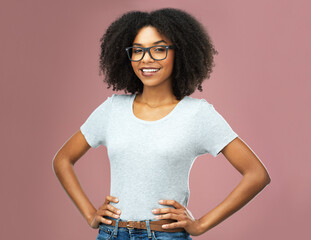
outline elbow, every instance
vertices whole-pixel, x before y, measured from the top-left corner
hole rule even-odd
[[[248,176],[255,182],[259,185],[263,186],[263,187],[267,185],[271,182],[271,179],[269,175],[266,170],[262,170],[258,171],[254,171],[250,172],[244,176],[248,175],[246,176]]]
[[[266,181],[266,185],[268,185],[271,181],[271,179],[269,175],[267,173]]]
[[[67,159],[58,157],[55,157],[52,161],[52,170],[53,170],[55,175],[59,175],[57,174],[62,171],[63,168],[69,165],[70,165],[70,163]]]
[[[260,183],[265,186],[269,184],[271,181],[271,179],[269,175],[266,171],[258,173],[257,174],[257,178]]]
[[[57,172],[59,168],[59,160],[56,159],[58,158],[54,158],[52,161],[52,169],[55,175],[56,174],[57,176]]]
[[[260,177],[261,176],[260,178],[265,185],[268,185],[271,181],[271,179],[265,167],[264,169],[262,169],[259,173]]]

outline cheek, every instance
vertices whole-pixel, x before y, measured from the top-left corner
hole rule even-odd
[[[174,63],[175,53],[173,52],[169,52],[168,57],[167,55],[167,60],[169,64],[173,65]]]
[[[169,68],[173,68],[174,62],[174,55],[171,55],[167,57],[167,61],[165,63],[166,67]]]
[[[137,64],[135,62],[131,62],[132,67],[134,72],[138,72],[139,71],[137,67]]]

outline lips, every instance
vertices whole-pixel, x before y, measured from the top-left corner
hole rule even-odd
[[[154,70],[152,69],[158,69],[159,70],[161,68],[154,68],[148,67],[144,67],[139,70],[148,69]]]
[[[143,76],[151,76],[157,73],[160,69],[161,68],[144,68],[146,67],[140,69],[142,73]],[[142,69],[153,69],[157,71],[148,70],[150,71],[145,71]]]
[[[141,69],[142,72],[156,72],[160,70],[161,69],[151,69],[153,70],[149,69],[151,70],[147,69]]]

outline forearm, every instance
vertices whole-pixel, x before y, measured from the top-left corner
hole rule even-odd
[[[53,164],[53,168],[56,175],[61,184],[68,195],[73,202],[87,221],[89,224],[91,220],[91,219],[93,215],[96,211],[95,207],[91,203],[86,195],[83,190],[73,169],[73,165],[70,162],[63,159],[54,159]]]
[[[200,224],[201,228],[202,234],[217,225],[221,222],[240,209],[245,205],[261,191],[269,182],[266,177],[262,176],[261,177],[256,174],[245,174],[240,182],[226,198],[223,202],[222,202],[215,208],[199,219]]]

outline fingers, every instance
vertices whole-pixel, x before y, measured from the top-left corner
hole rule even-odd
[[[100,217],[99,222],[101,222],[107,224],[111,224],[112,222],[112,221],[103,217]]]
[[[168,224],[166,224],[162,225],[162,228],[169,229],[183,227],[185,226],[187,222],[187,218],[184,215],[171,213],[166,213],[168,214],[158,215],[154,218],[159,220],[168,219],[173,219],[178,221]]]
[[[162,225],[162,228],[167,229],[182,228],[184,228],[186,225],[186,221],[180,221],[176,222],[168,224]]]
[[[178,216],[176,214],[168,213],[166,214],[158,215],[153,218],[158,219],[172,219],[174,214],[175,217],[175,215]]]
[[[116,202],[116,203],[120,200],[118,198],[111,196],[107,195],[109,196],[106,196],[106,198],[104,204],[107,204],[111,202]]]
[[[186,216],[183,214],[179,212],[175,213],[173,212],[169,212],[169,213],[158,215],[155,216],[154,219],[170,219],[181,220],[186,219]]]
[[[121,210],[115,207],[110,204],[104,204],[103,206],[104,208],[102,209],[106,209],[109,210],[114,213],[117,214],[121,215],[119,214],[121,214]]]
[[[98,210],[98,215],[105,216],[109,216],[115,218],[119,218],[120,216],[120,214],[116,213],[114,209],[109,209],[112,207],[108,205],[107,204],[107,209],[102,209]]]
[[[184,212],[184,210],[183,209],[167,208],[161,208],[157,209],[154,209],[153,208],[152,213],[156,214],[167,213],[178,213],[180,214]]]
[[[162,205],[171,205],[175,207],[177,209],[181,208],[185,208],[185,207],[175,200],[161,200],[158,202]]]
[[[184,228],[186,227],[189,220],[194,220],[190,217],[187,216],[192,216],[188,209],[178,202],[174,200],[163,200],[158,202],[163,205],[170,205],[174,207],[175,208],[163,208],[153,209],[152,212],[154,214],[158,214],[153,218],[158,220],[167,219],[173,219],[178,221],[168,224],[162,225],[162,228],[167,229],[180,228]]]
[[[119,199],[113,196],[106,196],[104,204],[98,209],[98,221],[103,223],[110,224],[113,222],[109,219],[106,219],[105,216],[108,216],[114,218],[119,218],[122,211],[119,209],[110,204],[110,202],[115,202],[115,203],[119,202]]]
[[[108,203],[112,202],[116,202],[120,201],[115,197],[111,196],[106,196],[105,202],[104,203],[100,208],[104,209],[108,209],[115,213],[116,214],[121,214],[121,210],[115,207]]]

